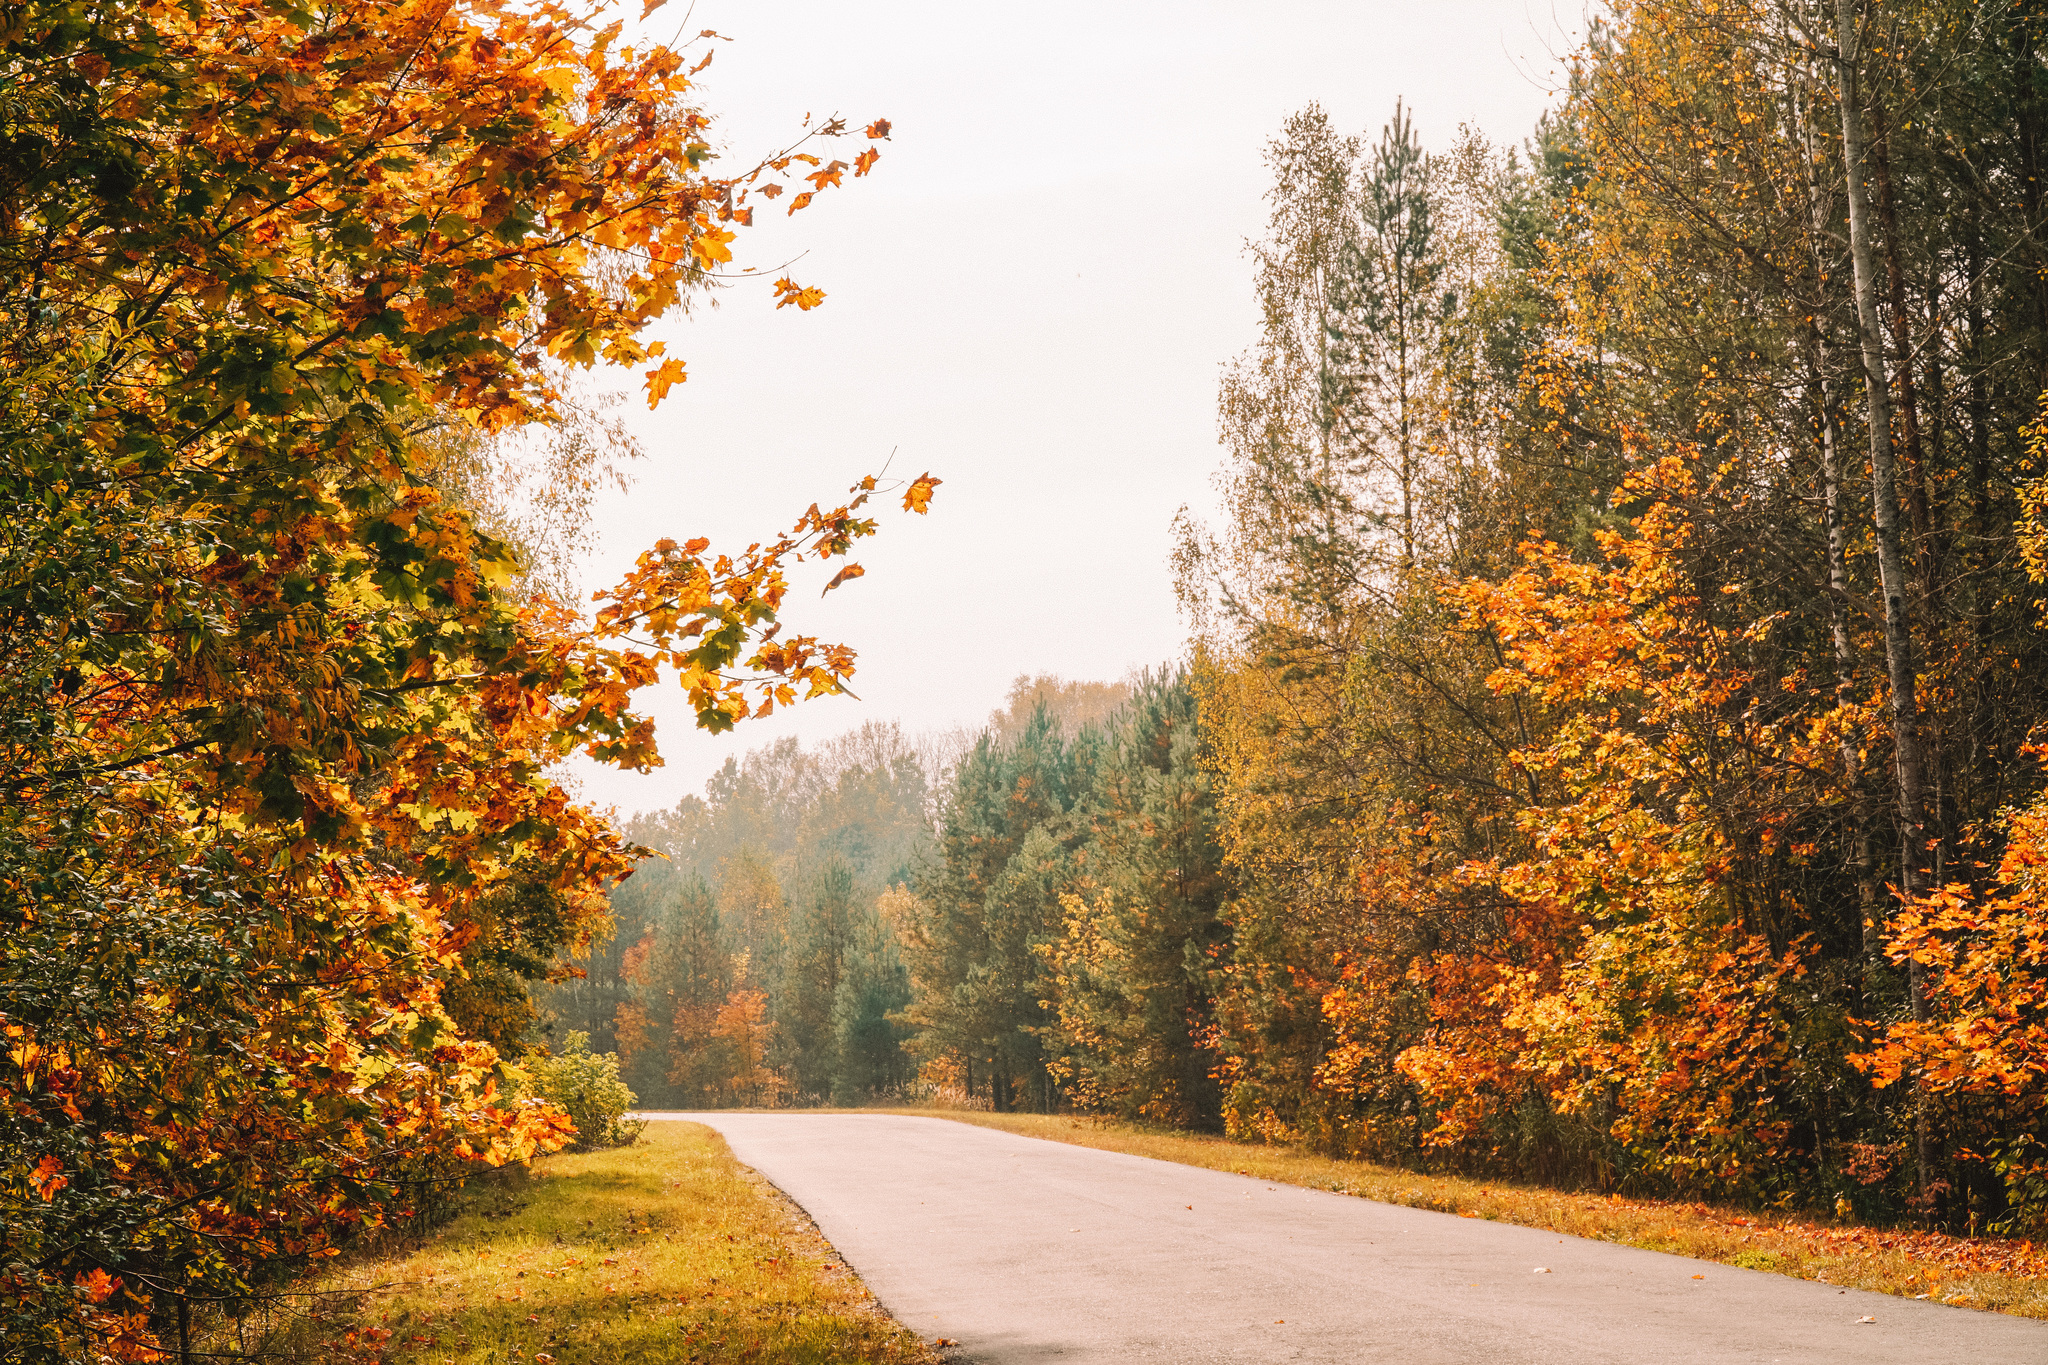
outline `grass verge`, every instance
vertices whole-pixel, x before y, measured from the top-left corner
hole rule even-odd
[[[934,1109],[895,1109],[890,1112],[941,1118],[1056,1141],[1214,1169],[1395,1204],[1558,1231],[1567,1234],[1855,1288],[2048,1319],[2048,1249],[2029,1242],[1828,1224],[1774,1212],[1563,1191],[1541,1187],[1429,1175],[1321,1156],[1304,1150],[1173,1132],[1095,1119]]]
[[[344,1365],[475,1365],[524,1361],[532,1365],[679,1365],[764,1361],[802,1365],[925,1365],[940,1357],[887,1316],[796,1207],[735,1160],[718,1134],[695,1123],[652,1124],[633,1147],[549,1157],[465,1192],[456,1218],[411,1249],[352,1259],[309,1287],[327,1307],[282,1327],[265,1346],[288,1361]]]

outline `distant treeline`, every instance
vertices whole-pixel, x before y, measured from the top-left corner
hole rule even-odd
[[[878,901],[911,878],[930,841],[930,762],[893,726],[874,725],[813,753],[789,739],[728,762],[699,797],[628,825],[628,837],[665,855],[644,860],[612,896],[615,936],[581,966],[587,976],[554,986],[546,1002],[563,1027],[591,1032],[595,1048],[620,1052],[626,1078],[645,1105],[670,1107],[849,1102],[900,1089],[916,1071],[900,1046],[906,1030],[888,1017],[910,1001],[907,973]]]
[[[981,735],[915,743],[895,727],[874,725],[812,752],[790,739],[727,763],[700,798],[631,825],[630,834],[665,856],[645,860],[613,896],[616,935],[546,997],[557,1027],[590,1032],[599,1051],[616,1049],[644,1105],[843,1104],[937,1095],[996,1108],[1096,1108],[1201,1128],[1219,1123],[1209,980],[1224,940],[1221,871],[1189,677],[1177,671],[1113,685],[1020,679],[1007,707]]]

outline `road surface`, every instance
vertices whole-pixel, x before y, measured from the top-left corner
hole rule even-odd
[[[715,1127],[737,1155],[800,1204],[888,1310],[924,1337],[957,1340],[949,1359],[986,1365],[1238,1362],[1396,1362],[1425,1365],[2048,1365],[2048,1324],[1815,1283],[1532,1230],[907,1115],[655,1114]]]

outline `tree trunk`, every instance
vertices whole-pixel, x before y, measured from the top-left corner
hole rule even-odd
[[[1913,363],[1910,313],[1906,305],[1904,273],[1900,258],[1895,199],[1889,165],[1888,132],[1882,104],[1873,98],[1870,102],[1874,136],[1870,140],[1869,159],[1874,184],[1877,225],[1882,229],[1895,361],[1894,377],[1898,392],[1898,415],[1904,460],[1905,504],[1913,531],[1916,561],[1921,571],[1919,585],[1924,611],[1932,611],[1933,572],[1929,557],[1931,526],[1925,457],[1920,424],[1916,373]]]
[[[2048,338],[2048,261],[2042,260],[2041,229],[2043,222],[2043,175],[2048,175],[2048,147],[2048,127],[2044,127],[2043,102],[2036,92],[2039,57],[2035,50],[2034,30],[2038,21],[2024,10],[2011,13],[2007,33],[2010,40],[2011,76],[2015,90],[2014,113],[2023,173],[2014,186],[2023,198],[2025,231],[2019,241],[2027,254],[2015,254],[2011,263],[2033,281],[2032,294],[2035,333],[2033,343],[2034,372],[2021,382],[2029,382],[2034,396],[2048,388],[2048,352],[2042,341]]]
[[[1900,829],[1902,892],[1912,898],[1924,892],[1924,765],[1918,725],[1916,679],[1911,630],[1909,574],[1903,551],[1884,342],[1879,318],[1869,195],[1865,182],[1866,148],[1859,86],[1860,38],[1856,0],[1836,0],[1840,108],[1855,302],[1866,386],[1874,519],[1884,610],[1884,625]],[[1928,1144],[1923,1099],[1916,1098],[1916,1140],[1919,1189],[1923,1200],[1927,1194]],[[1910,1003],[1915,1020],[1925,1021],[1927,1013],[1919,963],[1911,962],[1908,973]]]
[[[1841,505],[1844,474],[1840,403],[1834,389],[1834,362],[1823,320],[1832,317],[1826,283],[1833,273],[1825,249],[1831,235],[1830,212],[1814,170],[1819,163],[1810,105],[1800,96],[1795,109],[1806,150],[1806,175],[1812,228],[1813,280],[1812,319],[1808,331],[1809,357],[1818,404],[1819,471],[1831,640],[1839,701],[1848,702],[1855,692],[1857,669],[1848,624],[1850,586],[1847,566],[1848,522]],[[1863,778],[1857,736],[1845,734],[1837,746],[1848,807],[1848,854],[1857,889],[1860,941],[1867,960],[1880,950],[1882,937]]]
[[[1934,404],[1923,428],[1913,341],[1913,315],[1907,304],[1895,199],[1888,157],[1888,133],[1882,102],[1873,96],[1870,102],[1875,135],[1870,148],[1879,225],[1882,229],[1895,355],[1894,374],[1898,393],[1906,506],[1914,538],[1911,559],[1917,571],[1919,621],[1928,658],[1947,658],[1943,632],[1944,608],[1940,597],[1945,549],[1930,507],[1929,487],[1938,470],[1941,399],[1937,274],[1930,281],[1927,361]],[[1924,811],[1923,844],[1932,885],[1941,883],[1948,831],[1943,735],[1939,724],[1921,726],[1923,783],[1931,801]]]
[[[1824,524],[1831,639],[1839,700],[1849,702],[1855,690],[1855,663],[1846,612],[1850,598],[1846,564],[1847,530],[1841,507],[1842,463],[1839,414],[1828,377],[1831,358],[1825,340],[1815,335],[1812,340],[1820,412],[1820,489]],[[1837,749],[1849,804],[1849,858],[1857,889],[1861,942],[1866,955],[1880,951],[1882,935],[1858,747],[1854,735],[1844,734]]]

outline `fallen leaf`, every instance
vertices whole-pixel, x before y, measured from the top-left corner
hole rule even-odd
[[[1704,1274],[1695,1274],[1690,1277],[1695,1280],[1702,1280],[1705,1278]]]
[[[1866,1316],[1857,1319],[1857,1324],[1875,1323],[1876,1319],[1872,1316]]]
[[[1546,1274],[1553,1273],[1550,1268],[1544,1267],[1536,1267],[1532,1273],[1541,1274]]]

